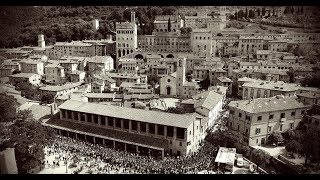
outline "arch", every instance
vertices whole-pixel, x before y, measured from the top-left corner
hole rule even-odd
[[[128,54],[130,54],[130,50],[128,48],[127,53]]]
[[[161,30],[160,28],[160,32],[163,32],[162,28]]]
[[[176,29],[173,29],[173,32],[176,32]]]
[[[136,56],[135,54],[135,59],[143,59],[145,57],[141,54],[137,54]]]
[[[173,58],[175,57],[171,54],[169,54],[165,57],[168,58]]]
[[[171,95],[171,86],[167,86],[166,89],[166,95]]]
[[[125,54],[125,50],[123,48],[123,52],[122,56],[126,55]]]

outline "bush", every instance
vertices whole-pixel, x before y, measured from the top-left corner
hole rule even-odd
[[[283,142],[283,138],[281,134],[282,133],[277,132],[273,132],[269,137],[268,140],[270,144],[274,144],[278,145],[279,143]]]

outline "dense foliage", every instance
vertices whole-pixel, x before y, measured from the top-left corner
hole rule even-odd
[[[16,107],[17,103],[16,99],[12,96],[9,96],[5,94],[0,94],[0,122],[10,122],[14,120],[16,115]]]
[[[1,136],[7,136],[8,140],[4,141],[0,146],[0,152],[6,148],[10,147],[15,148],[15,156],[19,174],[20,173],[26,173],[30,170],[34,168],[39,167],[44,159],[43,146],[51,141],[55,135],[54,131],[43,126],[42,126],[40,122],[34,120],[33,116],[30,110],[25,110],[17,112],[13,103],[7,103],[7,109],[14,109],[14,111],[10,111],[13,117],[12,124],[2,125],[2,131],[7,133],[1,133]],[[5,95],[1,95],[1,99],[9,99],[12,97]]]
[[[150,7],[146,6],[134,7],[101,6],[41,6],[33,7],[29,6],[23,7],[0,7],[0,32],[2,35],[0,38],[0,47],[17,47],[25,45],[37,46],[37,35],[41,33],[45,34],[46,44],[53,44],[59,41],[65,41],[89,39],[96,39],[107,38],[108,34],[113,34],[115,30],[115,22],[124,21],[130,21],[131,17],[130,12],[135,10],[138,27],[138,34],[151,34],[153,27],[153,22],[156,15],[164,15],[175,14],[177,9],[176,7],[160,7],[154,6]],[[100,27],[98,31],[94,31],[90,22],[94,19],[99,19]]]

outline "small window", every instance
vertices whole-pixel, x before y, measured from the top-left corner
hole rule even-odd
[[[182,146],[182,142],[180,142],[180,146]]]
[[[246,129],[246,134],[248,134],[248,129]]]
[[[285,118],[285,113],[281,113],[281,118]]]
[[[302,110],[301,113],[301,115],[304,115],[305,114],[305,110]]]
[[[268,132],[270,132],[272,128],[272,126],[268,126]]]
[[[246,120],[249,120],[250,122],[250,116],[247,116],[246,114]]]
[[[242,113],[239,113],[239,118],[243,117],[242,116]]]
[[[168,79],[167,82],[170,82],[172,80]]]
[[[293,129],[294,127],[294,123],[290,123],[290,129]]]
[[[281,132],[283,128],[283,124],[281,124],[280,126],[280,130]]]
[[[258,116],[257,120],[259,121],[262,120],[262,116]]]
[[[273,119],[274,117],[274,115],[272,113],[270,116],[269,114],[269,119]]]
[[[295,112],[291,112],[291,116],[295,116]]]
[[[256,133],[254,134],[260,134],[261,130],[260,128],[256,128]]]

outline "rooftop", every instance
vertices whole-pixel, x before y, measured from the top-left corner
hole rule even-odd
[[[146,83],[140,83],[126,82],[122,82],[120,86],[118,87],[127,88],[138,88],[147,89],[149,85]]]
[[[217,79],[221,82],[229,82],[227,83],[232,82],[232,80],[226,77],[218,77]]]
[[[84,46],[88,47],[93,45],[92,44],[86,43],[84,43],[80,41],[74,41],[70,42],[56,42],[54,46]]]
[[[224,96],[224,95],[217,93],[216,92],[212,90],[213,91],[206,91],[199,94],[195,95],[192,97],[195,102],[195,108],[202,107],[203,107],[210,110],[214,108],[218,102],[222,100]]]
[[[49,68],[59,68],[61,69],[65,68],[63,67],[58,64],[49,64],[44,67]]]
[[[307,105],[301,102],[299,102],[295,96],[288,97],[274,96],[276,97],[266,98],[260,98],[254,99],[249,102],[249,100],[231,101],[229,104],[230,107],[232,107],[251,113],[255,113],[270,112],[287,110],[294,109],[310,107],[312,106],[308,105]]]
[[[289,92],[296,91],[299,87],[299,85],[298,84],[290,83],[285,83],[282,81],[278,81],[276,82],[272,81],[269,81],[265,82],[247,82],[243,84],[243,87],[247,87],[263,89],[267,89],[279,91],[284,91]]]
[[[110,57],[112,56],[91,56],[93,57],[88,57],[84,58],[88,61],[86,62],[99,63],[105,63],[107,61],[112,61],[114,60]]]
[[[151,137],[139,134],[131,133],[123,131],[112,129],[108,129],[101,127],[93,126],[85,124],[67,121],[54,119],[51,119],[45,123],[52,127],[56,127],[60,129],[70,129],[78,131],[83,132],[100,135],[100,136],[104,136],[125,141],[141,144],[146,144],[150,146],[161,148],[169,148],[167,147],[168,145],[167,140],[155,137]],[[106,106],[108,107],[112,105],[102,105],[102,104],[99,106]],[[95,105],[99,105],[100,104],[96,104],[92,103]],[[115,107],[117,106],[112,106]],[[132,109],[134,108],[129,108]]]
[[[188,116],[184,115],[169,113],[145,110],[130,108],[114,106],[92,103],[68,100],[58,107],[61,109],[71,110],[75,111],[95,114],[119,118],[127,119],[144,122],[164,125],[184,128],[188,128],[194,120],[193,116]]]
[[[41,87],[40,86],[40,90],[50,91],[57,92],[69,89],[80,86],[83,83],[79,82],[75,82],[77,83],[69,83],[59,86],[53,86],[49,85]]]
[[[17,73],[19,74],[9,75],[9,77],[14,77],[25,78],[29,78],[34,75],[38,75],[37,74],[31,73]]]

